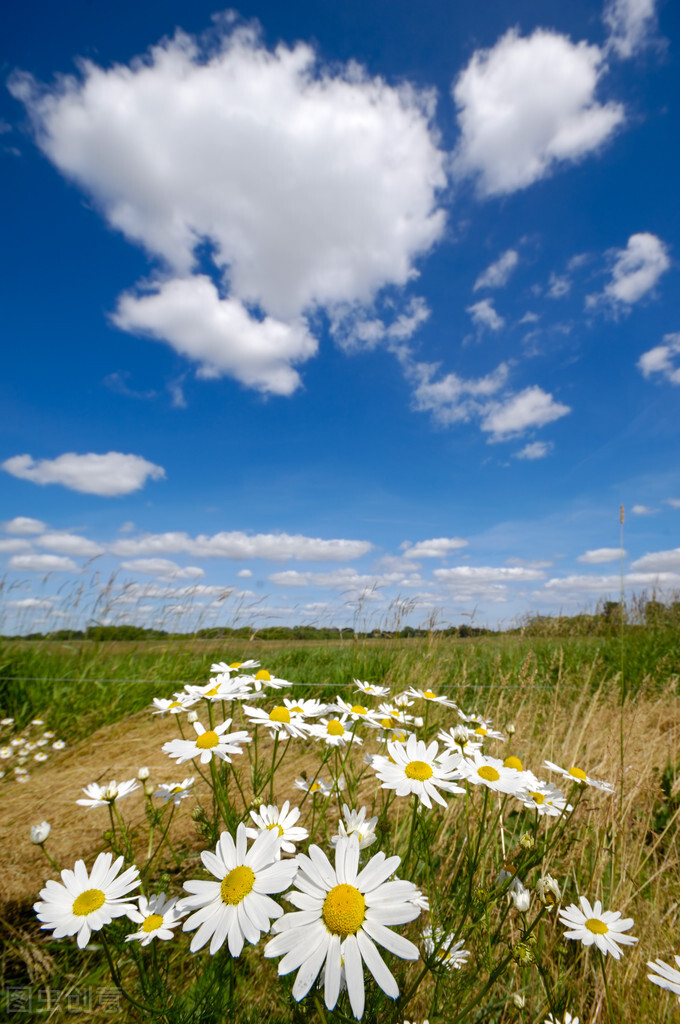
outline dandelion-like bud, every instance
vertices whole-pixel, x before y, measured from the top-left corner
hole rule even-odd
[[[518,993],[513,993],[511,1000],[515,1007],[519,1009],[523,1009],[525,1005],[525,998]]]
[[[148,797],[152,797],[155,791],[155,785],[151,780],[147,778],[144,782],[144,794]]]
[[[187,715],[187,720],[191,725],[198,720],[198,713],[195,711],[189,711]]]
[[[515,723],[511,722],[507,723],[505,727],[505,731],[510,735],[514,735],[516,731]]]
[[[39,824],[30,828],[30,836],[31,842],[37,845],[41,845],[45,842],[49,835],[51,830],[51,825],[46,821],[44,821]]]
[[[147,780],[150,775],[150,771],[148,767],[144,766],[145,767],[140,767],[137,774],[137,778],[142,781]]]
[[[206,820],[205,811],[200,805],[196,805],[193,809],[191,814],[192,818],[195,822],[202,822]]]
[[[561,892],[557,881],[549,874],[541,877],[536,884],[536,893],[543,904],[550,909],[561,902]]]
[[[462,747],[465,746],[469,738],[469,731],[467,727],[463,725],[456,725],[453,729],[453,737],[456,743]]]
[[[519,840],[519,844],[522,849],[529,851],[535,849],[536,843],[534,836],[529,832],[522,834]]]

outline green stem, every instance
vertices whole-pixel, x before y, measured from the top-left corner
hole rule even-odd
[[[597,950],[603,978],[607,1002],[610,1024],[615,1024],[615,1020],[612,1008],[609,988],[606,973],[604,955],[599,948]]]

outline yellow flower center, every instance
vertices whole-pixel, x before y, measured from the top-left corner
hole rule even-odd
[[[328,722],[327,727],[327,733],[335,736],[339,736],[343,735],[345,731],[344,727],[340,721],[333,719]]]
[[[182,706],[180,701],[173,701],[167,706],[170,708],[178,707]]]
[[[410,762],[406,765],[404,770],[407,778],[423,781],[432,777],[433,771],[430,765],[423,761],[415,760]]]
[[[313,793],[313,792],[319,791],[321,787],[318,782],[313,782],[309,789],[309,791]]]
[[[429,699],[434,699],[436,698],[436,694],[431,690],[425,690],[427,691],[423,691],[424,698],[425,697]]]
[[[101,908],[104,904],[106,899],[104,892],[98,889],[87,889],[77,897],[73,903],[72,912],[77,916],[86,916]]]
[[[299,706],[295,706],[290,709],[291,710],[295,712],[302,713],[303,713],[303,708]]]
[[[221,897],[224,903],[231,905],[239,904],[251,891],[253,887],[255,879],[254,873],[248,866],[242,865],[235,868],[228,873],[223,880],[220,887]]]
[[[285,707],[281,706],[276,706],[269,715],[270,720],[283,723],[290,723],[291,719],[289,710]]]
[[[519,772],[523,771],[523,766],[521,761],[517,756],[511,755],[505,759],[503,763],[505,767],[514,769]]]
[[[176,784],[175,786],[171,788],[170,793],[173,794],[183,792],[184,788],[182,784]]]
[[[598,934],[606,934],[609,930],[607,924],[596,918],[590,918],[585,921],[585,926],[591,933]]]
[[[385,718],[381,719],[381,725],[386,729],[388,729],[392,727],[392,719],[390,718]]]
[[[585,781],[587,777],[586,773],[581,769],[573,766],[568,769],[568,773],[574,778],[578,780]]]
[[[367,715],[367,709],[363,706],[358,704],[351,707],[351,712],[355,714],[363,715]]]
[[[478,727],[474,730],[475,734],[479,735],[484,736],[488,734],[488,732],[484,727],[480,726],[481,727]]]
[[[196,738],[196,745],[201,749],[209,749],[219,745],[219,738],[217,733],[212,730],[207,730]]]
[[[149,933],[161,927],[163,923],[163,917],[158,914],[152,914],[146,917],[142,925],[142,931]]]
[[[270,673],[266,670],[259,670],[256,674],[255,679],[266,682],[271,681],[271,677]]]
[[[538,792],[529,791],[529,795],[534,801],[538,805],[542,805],[545,799],[544,795]]]
[[[489,765],[482,765],[478,770],[478,775],[486,781],[491,782],[499,781],[500,773],[493,767]]]
[[[266,826],[267,830],[271,831],[278,828],[279,832],[279,836],[283,836],[284,830],[279,823],[272,823]]]
[[[233,669],[235,669],[241,667],[242,663],[237,661],[237,662],[230,663],[229,667]]]
[[[209,690],[205,691],[204,696],[209,696],[209,697],[217,695],[219,691],[219,685],[213,687]]]
[[[322,915],[327,928],[333,933],[345,937],[358,931],[365,919],[365,899],[361,892],[354,886],[347,884],[339,884],[332,888],[325,899],[322,910]]]

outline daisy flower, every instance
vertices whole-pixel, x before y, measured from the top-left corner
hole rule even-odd
[[[199,722],[192,723],[196,736],[195,740],[174,739],[163,744],[162,749],[179,764],[200,756],[201,764],[207,764],[215,757],[231,763],[231,754],[241,754],[242,750],[239,745],[251,741],[248,732],[240,731],[231,734],[226,731],[231,724],[232,719],[228,719],[211,729],[207,729]]]
[[[59,751],[65,749],[66,745],[65,741],[61,740],[56,740],[52,745],[52,749]]]
[[[194,703],[202,698],[212,702],[223,701],[241,700],[251,696],[250,687],[242,679],[233,679],[227,674],[212,679],[208,684],[200,685],[186,684],[185,689],[185,695]]]
[[[48,753],[40,752],[34,755],[34,760],[38,762],[43,762],[48,760]]]
[[[415,687],[411,687],[406,691],[407,694],[416,698],[423,699],[450,708],[457,708],[456,703],[443,695],[438,695],[430,689],[424,690]]]
[[[314,795],[318,793],[325,797],[330,795],[332,791],[332,787],[327,784],[323,778],[319,777],[310,783],[306,778],[299,778],[294,781],[294,787],[306,792],[310,792]]]
[[[261,725],[267,727],[271,736],[282,733],[288,737],[307,738],[310,733],[311,726],[305,722],[301,715],[295,712],[291,712],[286,706],[276,706],[269,712],[262,708],[252,707],[243,704],[242,709],[255,726]]]
[[[617,944],[626,945],[636,943],[639,939],[623,934],[634,925],[633,919],[621,919],[621,912],[603,911],[601,902],[597,899],[592,907],[586,897],[580,896],[581,909],[573,904],[558,912],[559,920],[569,929],[565,933],[565,938],[580,940],[586,947],[595,943],[600,951],[605,955],[609,952],[616,960],[620,959],[621,951]]]
[[[54,731],[48,730],[43,733],[43,737],[48,740],[50,739],[54,739],[54,738],[56,734]]]
[[[179,900],[178,911],[193,911],[183,925],[183,931],[197,930],[191,941],[190,952],[196,952],[210,940],[210,954],[214,955],[226,941],[232,957],[239,957],[245,941],[257,944],[261,933],[269,930],[271,920],[281,916],[284,910],[268,895],[282,892],[289,887],[297,871],[297,860],[276,860],[278,837],[270,832],[260,834],[247,851],[246,825],[239,823],[235,841],[227,831],[221,834],[215,852],[203,851],[200,857],[208,871],[216,877],[217,881],[188,880],[183,888],[192,895]]]
[[[186,777],[182,783],[170,784],[159,784],[158,788],[152,793],[153,797],[162,799],[165,804],[172,800],[175,807],[179,806],[182,800],[190,796],[190,793],[194,783],[194,777]]]
[[[1,719],[0,721],[0,725],[4,726],[8,726],[14,724],[14,718],[9,717]]]
[[[358,680],[359,679],[352,679],[358,691],[371,696],[389,696],[390,692],[389,687],[379,686]]]
[[[33,844],[38,845],[42,845],[48,837],[51,831],[51,824],[44,820],[41,823],[30,828],[30,839]]]
[[[432,808],[430,797],[443,806],[447,806],[437,788],[453,793],[463,793],[464,789],[457,785],[455,780],[460,779],[457,755],[446,754],[437,757],[438,745],[435,740],[428,746],[412,734],[405,743],[389,742],[387,746],[389,757],[376,756],[372,764],[383,784],[381,788],[394,789],[398,796],[405,796],[411,793],[416,794],[425,807]]]
[[[8,746],[3,746],[5,747],[0,748],[0,759],[7,759],[11,757],[13,753],[12,749]]]
[[[76,801],[77,804],[91,808],[110,805],[128,795],[139,788],[139,782],[135,779],[131,779],[124,782],[118,783],[114,780],[106,786],[101,786],[94,782],[83,788],[86,798],[81,798]]]
[[[437,963],[451,969],[459,970],[464,966],[470,956],[470,952],[464,949],[464,941],[454,942],[455,932],[445,936],[444,929],[428,927],[422,933],[426,953],[428,957],[434,956]]]
[[[143,895],[139,897],[138,908],[132,909],[127,912],[127,916],[135,923],[141,924],[141,928],[136,932],[126,936],[126,941],[138,940],[142,946],[146,946],[155,938],[166,940],[172,939],[174,935],[172,929],[180,923],[184,915],[177,910],[178,898],[169,899],[164,892],[149,899]]]
[[[600,781],[589,777],[585,771],[579,767],[574,766],[564,769],[550,761],[546,760],[544,763],[544,767],[557,772],[572,782],[582,783],[606,792],[615,792],[614,786],[606,782]]]
[[[474,752],[471,756],[464,756],[460,764],[460,773],[469,783],[486,785],[489,789],[506,794],[517,795],[523,791],[522,779],[515,769],[505,767],[500,759],[485,756],[478,752]]]
[[[329,719],[321,718],[319,722],[309,726],[310,734],[319,739],[324,740],[327,745],[334,746],[343,746],[352,740],[356,744],[361,745],[364,741],[351,730],[346,728],[347,720],[348,715],[343,715],[339,718],[333,718]]]
[[[379,986],[389,997],[396,999],[399,994],[397,983],[379,954],[376,943],[403,959],[416,960],[419,956],[417,946],[386,926],[404,924],[415,919],[421,911],[408,899],[416,892],[413,883],[396,879],[387,882],[401,861],[397,856],[388,858],[379,851],[359,873],[359,842],[355,837],[339,840],[336,848],[334,869],[319,846],[310,846],[308,855],[298,854],[296,888],[287,897],[301,912],[288,912],[272,926],[275,937],[264,948],[265,957],[282,957],[277,969],[280,976],[299,970],[291,993],[298,1002],[307,994],[325,963],[324,982],[326,1007],[332,1011],[340,994],[341,964],[344,968],[351,1009],[358,1020],[363,1015],[365,1000],[363,964],[367,966]]]
[[[253,686],[256,691],[260,691],[264,685],[274,689],[289,688],[292,684],[288,681],[277,677],[266,670],[260,669],[254,676],[250,675],[241,677],[246,681]]]
[[[166,713],[177,714],[187,709],[194,701],[190,702],[186,694],[182,693],[177,693],[173,699],[159,698],[153,698],[152,702],[153,714],[165,715]]]
[[[470,738],[470,731],[467,727],[458,725],[448,730],[440,730],[437,735],[437,739],[451,752],[463,753],[470,755],[475,751],[481,751],[481,740],[472,741]]]
[[[671,991],[680,997],[680,971],[672,967],[661,960],[657,959],[656,961],[647,963],[647,966],[656,973],[647,976],[652,983],[662,988]],[[675,955],[676,964],[680,967],[680,956]]]
[[[343,804],[343,814],[345,821],[339,820],[338,825],[338,834],[331,838],[331,843],[334,847],[342,839],[346,839],[353,835],[358,839],[360,849],[366,848],[374,843],[377,838],[375,828],[378,821],[378,815],[366,820],[367,809],[364,805],[359,811],[349,808],[347,804]]]
[[[565,796],[560,789],[552,784],[542,780],[534,779],[519,797],[525,807],[538,811],[539,815],[557,816],[573,811],[573,806],[567,803]]]
[[[139,885],[139,873],[136,865],[119,874],[125,860],[121,855],[112,864],[113,856],[109,851],[98,855],[89,876],[83,860],[77,860],[73,870],[65,869],[61,872],[62,884],[52,880],[48,881],[40,893],[41,901],[33,906],[43,929],[53,929],[54,939],[77,934],[77,946],[82,949],[89,943],[91,933],[110,923],[114,917],[122,917],[136,906],[126,900],[128,893]]]
[[[260,668],[260,662],[256,660],[251,659],[243,662],[237,661],[230,663],[222,662],[211,665],[210,673],[220,673],[218,674],[238,672],[241,669]]]
[[[246,827],[246,834],[251,838],[255,839],[262,832],[272,832],[277,836],[279,843],[275,857],[280,858],[282,850],[287,853],[295,853],[295,844],[307,839],[309,834],[306,829],[295,824],[300,816],[300,808],[290,808],[290,804],[287,799],[280,809],[275,805],[261,805],[258,811],[250,810],[250,816],[258,828]]]
[[[579,1024],[579,1017],[574,1017],[566,1010],[561,1021],[557,1018],[553,1017],[552,1013],[549,1013],[548,1017],[545,1019],[544,1024]]]
[[[310,717],[314,718],[324,714],[329,710],[329,706],[317,699],[301,699],[283,698],[283,703],[292,715],[293,713],[301,715],[304,718]]]
[[[368,709],[364,706],[359,704],[351,704],[337,695],[335,704],[330,706],[329,710],[334,709],[355,721],[364,721],[369,725],[376,728],[380,727],[380,723],[378,713],[372,709]]]

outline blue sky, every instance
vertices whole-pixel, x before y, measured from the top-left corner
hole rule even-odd
[[[673,4],[644,0],[494,2],[478,5],[435,2],[249,3],[216,14],[212,3],[27,2],[4,12],[0,148],[5,243],[0,254],[4,328],[0,565],[5,581],[4,631],[58,628],[97,619],[186,629],[199,625],[315,623],[387,628],[395,620],[511,625],[527,614],[586,611],[619,590],[619,505],[624,504],[624,581],[630,593],[680,591],[678,423],[680,320],[678,309],[680,18]]]

